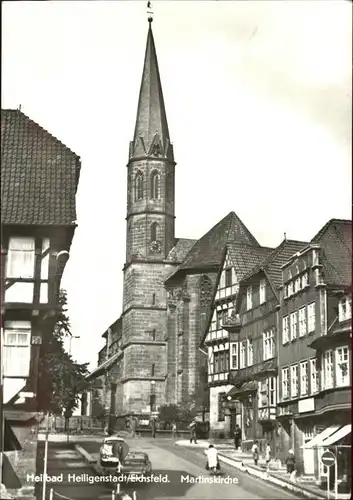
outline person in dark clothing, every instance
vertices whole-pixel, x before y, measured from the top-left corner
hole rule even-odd
[[[292,474],[295,468],[295,459],[294,452],[291,448],[291,450],[289,450],[288,455],[285,461],[287,470],[287,472],[290,476]]]
[[[194,441],[195,444],[197,444],[196,437],[196,422],[197,421],[193,420],[189,427],[190,433],[190,444]]]
[[[234,441],[235,449],[237,450],[239,448],[241,440],[241,435],[242,433],[240,428],[238,424],[237,424],[235,428],[234,435]]]

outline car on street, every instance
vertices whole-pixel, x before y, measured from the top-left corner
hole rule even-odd
[[[119,465],[123,462],[129,451],[129,446],[123,438],[119,436],[109,436],[104,439],[102,444],[100,448],[100,464],[102,468],[103,474],[109,474],[115,471]]]
[[[147,453],[143,452],[135,451],[129,451],[122,463],[121,469],[120,471],[123,476],[125,481],[132,482],[134,481],[134,477],[147,477],[151,475],[152,471],[152,464]]]

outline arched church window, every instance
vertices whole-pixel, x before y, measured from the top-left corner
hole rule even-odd
[[[153,222],[151,225],[151,241],[157,241],[158,237],[158,232],[159,226],[157,222]]]
[[[140,172],[137,172],[135,179],[135,200],[142,200],[143,198],[143,173],[139,171]]]
[[[200,294],[200,306],[202,307],[208,307],[212,299],[213,284],[211,280],[208,276],[204,275],[200,278],[199,286]]]
[[[151,175],[151,185],[150,187],[151,199],[159,199],[160,197],[160,173],[159,175],[158,171],[153,171]]]

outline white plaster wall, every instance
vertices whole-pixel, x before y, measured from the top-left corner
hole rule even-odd
[[[218,395],[221,393],[226,393],[234,386],[230,385],[224,385],[222,386],[210,387],[210,427],[211,433],[213,432],[217,433],[224,432],[226,436],[230,431],[230,416],[225,416],[225,421],[218,421]]]

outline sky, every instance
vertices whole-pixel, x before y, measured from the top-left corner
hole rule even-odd
[[[237,214],[262,245],[275,246],[281,242],[285,233],[289,239],[308,240],[331,218],[351,219],[352,3],[343,0],[279,1],[230,1],[158,1],[153,3],[154,15],[153,27],[170,133],[176,160],[176,237],[198,239],[232,210]],[[80,339],[72,339],[72,353],[79,362],[90,362],[93,368],[97,363],[97,354],[103,345],[102,333],[121,315],[126,225],[126,170],[129,142],[133,137],[148,25],[145,1],[122,1],[2,2],[2,108],[19,108],[81,157],[82,165],[77,198],[77,228],[61,286],[67,289],[72,333]]]

